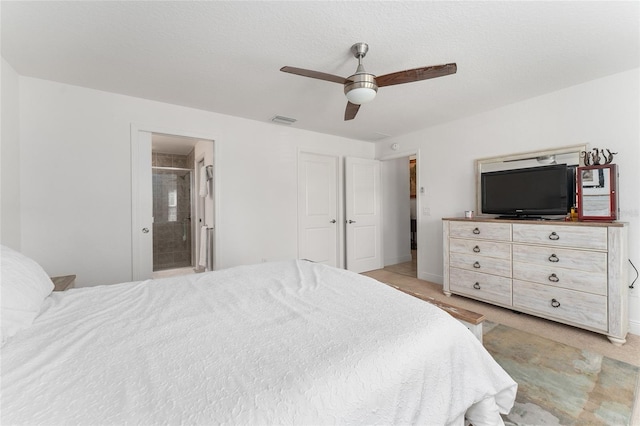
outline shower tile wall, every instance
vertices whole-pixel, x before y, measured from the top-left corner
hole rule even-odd
[[[191,184],[190,173],[183,171],[172,171],[153,169],[153,212],[154,216],[153,233],[153,271],[175,268],[192,266],[191,243]],[[153,153],[152,162],[153,166],[188,168],[187,156],[182,156],[170,154]]]
[[[190,164],[188,161],[190,157],[194,156],[191,154],[184,156],[182,155],[168,154],[153,152],[152,155],[152,166],[168,167],[187,168],[193,169],[193,160]]]

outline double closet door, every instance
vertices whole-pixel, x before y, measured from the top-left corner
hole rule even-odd
[[[342,267],[355,272],[362,272],[382,268],[382,250],[380,161],[345,157],[344,162],[336,156],[302,152],[298,158],[298,257],[337,267]]]

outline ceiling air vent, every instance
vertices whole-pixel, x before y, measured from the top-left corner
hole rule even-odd
[[[272,123],[273,122],[279,124],[287,125],[291,125],[297,121],[297,119],[296,119],[277,115],[271,118]]]

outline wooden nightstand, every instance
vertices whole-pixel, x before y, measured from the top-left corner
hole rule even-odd
[[[74,287],[75,283],[76,275],[68,275],[64,276],[50,277],[54,285],[54,291],[64,291]]]

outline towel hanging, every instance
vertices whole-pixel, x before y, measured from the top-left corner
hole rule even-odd
[[[200,172],[199,193],[200,197],[205,198],[208,194],[209,192],[207,175],[208,175],[207,171],[207,167],[201,167]]]

